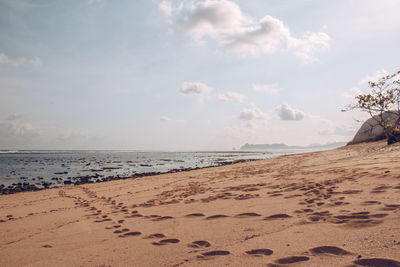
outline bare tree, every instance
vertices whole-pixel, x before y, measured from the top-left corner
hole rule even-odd
[[[366,94],[360,94],[355,97],[356,103],[348,105],[343,111],[358,110],[368,113],[375,123],[370,125],[372,130],[374,126],[381,126],[389,144],[400,141],[400,74],[400,70],[395,73],[385,76],[374,82],[369,80],[368,85],[370,92]]]

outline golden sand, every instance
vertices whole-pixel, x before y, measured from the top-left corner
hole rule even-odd
[[[400,266],[400,145],[387,146],[382,142],[349,146],[329,151],[302,154],[180,173],[94,184],[90,184],[0,196],[0,266],[201,266]]]

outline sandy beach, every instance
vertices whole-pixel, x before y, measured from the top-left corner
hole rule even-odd
[[[400,266],[400,144],[388,146],[383,142],[347,146],[329,151],[301,154],[186,172],[133,179],[58,188],[0,196],[0,266]]]

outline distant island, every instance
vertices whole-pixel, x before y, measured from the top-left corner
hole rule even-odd
[[[329,149],[338,147],[346,145],[346,142],[332,142],[334,143],[322,144],[313,144],[306,146],[289,146],[285,144],[281,143],[265,144],[249,144],[247,143],[241,147],[240,146],[240,150],[280,150],[301,149]]]

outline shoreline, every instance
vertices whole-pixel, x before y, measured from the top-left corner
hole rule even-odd
[[[290,155],[223,166],[146,177],[145,179],[130,179],[55,188],[48,190],[0,196],[0,266],[6,266],[173,266],[286,266],[400,266],[400,227],[397,223],[400,219],[400,144],[388,146],[381,142],[342,147],[333,150]]]
[[[137,173],[133,175],[124,176],[116,175],[112,175],[105,177],[100,177],[97,173],[94,175],[89,175],[73,177],[69,179],[63,181],[63,185],[57,185],[52,182],[42,182],[41,185],[43,187],[38,187],[35,183],[23,182],[19,182],[14,185],[5,186],[2,184],[0,184],[0,195],[6,195],[32,191],[39,191],[52,188],[61,188],[65,186],[74,185],[74,186],[79,185],[96,183],[100,183],[119,180],[134,179],[153,176],[165,174],[169,174],[182,172],[186,172],[196,170],[218,167],[240,163],[255,161],[265,159],[242,159],[238,160],[224,162],[220,162],[215,165],[200,167],[177,168],[164,172],[149,172]],[[50,180],[56,181],[59,179],[57,178],[53,178]]]

